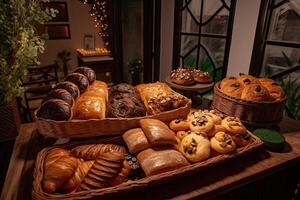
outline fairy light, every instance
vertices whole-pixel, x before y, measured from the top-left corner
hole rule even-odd
[[[93,19],[95,23],[95,28],[96,26],[99,30],[98,35],[102,37],[103,38],[105,47],[108,48],[109,46],[109,41],[107,17],[107,0],[79,0],[84,4],[89,4],[90,8],[89,12],[91,17],[93,17]]]
[[[79,54],[83,56],[99,56],[110,55],[110,51],[105,48],[95,48],[94,50],[80,49],[76,49]]]

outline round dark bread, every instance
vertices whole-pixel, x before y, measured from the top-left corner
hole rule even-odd
[[[71,113],[71,106],[67,103],[64,101],[60,99],[51,99],[43,103],[37,112],[37,117],[41,118],[54,120],[59,121],[65,121],[70,119],[72,114]]]
[[[74,103],[74,100],[72,96],[67,90],[63,89],[54,89],[50,91],[47,95],[42,101],[42,103],[43,103],[51,99],[60,99],[66,102],[67,103],[72,107]]]
[[[137,89],[131,85],[129,84],[124,83],[120,83],[120,84],[115,85],[110,88],[109,92],[109,96],[122,94],[137,95],[138,93]]]
[[[94,71],[95,70],[90,69],[92,68],[84,67],[80,67],[78,68],[73,72],[82,74],[87,77],[90,85],[93,84],[96,79],[96,75]]]
[[[84,93],[88,88],[89,86],[89,82],[88,78],[84,75],[79,73],[72,73],[66,77],[66,81],[69,81],[73,83],[79,88],[80,94]]]
[[[80,94],[79,88],[73,83],[68,81],[64,81],[66,82],[61,82],[57,84],[54,88],[55,89],[64,89],[68,91],[72,96],[75,101],[79,96]]]

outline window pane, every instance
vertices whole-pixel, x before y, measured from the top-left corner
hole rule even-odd
[[[263,76],[270,76],[281,71],[286,69],[290,66],[300,64],[300,49],[294,48],[276,46],[268,45],[267,44],[264,58],[263,67],[261,74]],[[296,74],[300,75],[300,72]]]
[[[199,27],[197,23],[193,19],[191,15],[188,11],[189,10],[185,9],[182,12],[182,24],[181,31],[183,32],[194,33],[198,33],[199,31]]]
[[[216,68],[224,66],[223,65],[224,56],[225,48],[225,39],[214,38],[202,37],[201,39],[201,43],[205,45],[208,49],[209,52],[210,50],[211,55],[213,58],[215,62],[214,65],[215,63]],[[202,54],[202,51],[199,53]],[[201,59],[201,56],[200,57]]]
[[[209,19],[209,22],[205,25],[202,27],[203,31],[201,32],[207,33],[222,34],[226,34],[227,30],[229,16],[229,12],[228,10],[224,8],[215,16],[211,19],[210,19],[213,14],[221,7],[222,7],[223,3],[219,0],[208,0],[204,1],[204,8],[203,13],[204,11],[203,18],[203,23],[207,22]]]
[[[180,55],[184,57],[183,61],[181,58],[181,63],[179,63],[183,66],[194,67],[196,66],[197,55],[197,51],[198,37],[196,36],[183,36],[185,35],[181,36],[181,50]]]
[[[274,40],[287,41],[300,42],[300,15],[299,17],[300,12],[299,8],[297,8],[292,4],[288,2],[279,7],[274,10],[273,12],[270,29],[270,33],[268,38]],[[296,11],[296,9],[298,11],[298,15]]]

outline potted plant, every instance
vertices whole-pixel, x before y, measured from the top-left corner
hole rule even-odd
[[[66,50],[62,50],[62,51],[57,53],[57,58],[59,62],[62,66],[62,67],[64,74],[65,78],[68,74],[69,62],[71,59],[71,52]]]
[[[136,85],[140,83],[141,81],[141,74],[143,70],[143,62],[140,58],[136,58],[138,59],[135,59],[129,62],[128,66],[129,68],[129,72],[131,75],[132,85]]]
[[[41,2],[38,0],[0,0],[0,82],[0,139],[7,139],[15,137],[17,134],[20,121],[17,111],[16,102],[15,100],[17,96],[21,96],[23,89],[21,86],[21,78],[26,75],[27,69],[30,65],[38,64],[38,54],[43,52],[45,40],[37,34],[36,26],[43,23],[51,18],[51,15],[55,17],[55,11],[52,9],[43,11],[41,8]]]

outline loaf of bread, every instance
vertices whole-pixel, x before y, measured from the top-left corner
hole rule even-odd
[[[92,91],[87,91],[79,97],[73,109],[73,119],[79,119],[83,120],[92,119],[101,119],[105,118],[106,108],[106,97],[102,94],[98,92]]]
[[[189,163],[181,153],[173,149],[155,148],[149,148],[137,154],[137,158],[146,176],[149,176],[165,172],[174,170],[181,167],[189,165]]]
[[[141,84],[137,86],[136,87],[139,92],[144,103],[147,109],[147,113],[151,115],[157,114],[162,112],[167,111],[178,108],[184,106],[188,103],[188,99],[180,94],[175,92],[168,86],[164,83],[158,82],[155,83]]]

